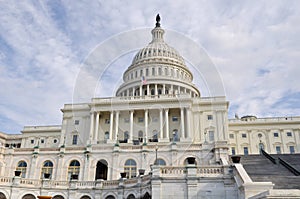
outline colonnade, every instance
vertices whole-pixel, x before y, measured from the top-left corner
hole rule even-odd
[[[153,138],[153,135],[150,135],[149,128],[149,111],[155,110],[159,110],[159,125],[157,128],[157,137],[159,141],[165,142],[169,142],[173,135],[173,129],[170,129],[170,122],[172,122],[172,117],[170,120],[170,109],[166,108],[165,109],[161,108],[162,109],[144,109],[144,122],[144,126],[143,130],[144,130],[143,136],[148,142],[148,139]],[[191,127],[190,123],[192,117],[190,108],[186,108],[182,107],[180,110],[180,119],[178,118],[180,128],[177,132],[180,140],[183,140],[187,138],[191,138]],[[119,133],[125,133],[119,131],[120,119],[120,110],[116,110],[114,111],[110,111],[109,132],[108,142],[116,143]],[[97,143],[99,140],[99,134],[100,114],[104,112],[96,111],[98,112],[91,112],[90,117],[90,139],[91,143]],[[133,142],[134,138],[135,131],[134,126],[134,111],[142,111],[139,109],[137,110],[129,110],[129,136],[128,143]]]
[[[131,86],[130,88],[126,89],[120,93],[120,96],[145,96],[167,94],[174,94],[187,93],[192,97],[196,97],[197,95],[196,93],[189,89],[188,89],[185,87],[177,85],[175,87],[172,83],[171,85],[167,84],[148,84],[146,85],[142,84],[138,86]]]

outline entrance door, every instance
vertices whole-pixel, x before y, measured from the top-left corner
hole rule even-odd
[[[259,149],[260,155],[262,153],[261,150],[264,150],[264,144],[263,143],[259,143]]]
[[[98,161],[96,169],[96,173],[95,180],[100,179],[107,180],[108,165],[106,161],[105,160],[102,160]]]

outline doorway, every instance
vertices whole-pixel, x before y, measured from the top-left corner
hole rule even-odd
[[[108,167],[108,163],[104,160],[101,160],[97,162],[96,171],[95,180],[100,179],[107,180]]]

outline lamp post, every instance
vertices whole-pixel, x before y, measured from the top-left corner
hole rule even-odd
[[[156,144],[155,150],[156,152],[155,165],[157,165],[157,157],[158,145]]]

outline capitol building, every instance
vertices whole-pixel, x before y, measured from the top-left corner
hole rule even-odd
[[[25,126],[20,135],[0,133],[0,199],[34,199],[41,196],[56,199],[88,199],[179,198],[191,199],[202,198],[225,198],[229,199],[248,198],[300,198],[300,155],[300,117],[284,117],[260,118],[250,115],[228,120],[229,103],[225,96],[203,97],[200,91],[193,82],[195,78],[179,52],[164,41],[165,32],[160,23],[160,18],[158,14],[155,26],[151,32],[152,40],[147,46],[139,50],[133,58],[132,62],[123,74],[123,81],[112,98],[92,98],[90,102],[74,104],[65,104],[61,110],[63,114],[62,123],[54,126]]]

